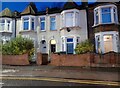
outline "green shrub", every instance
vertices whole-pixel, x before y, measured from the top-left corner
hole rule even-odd
[[[76,54],[81,54],[89,52],[93,52],[93,50],[94,48],[92,43],[88,40],[84,41],[78,44],[75,49]]]
[[[20,36],[17,37],[13,39],[7,43],[6,42],[3,46],[2,44],[2,54],[9,55],[19,55],[27,53],[30,55],[31,53],[29,52],[33,51],[34,47],[33,41],[27,38],[24,38]]]

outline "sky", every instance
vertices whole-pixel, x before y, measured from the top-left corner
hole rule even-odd
[[[27,6],[30,3],[28,0],[27,2],[12,2],[12,1],[11,2],[2,2],[2,9],[0,10],[1,13],[1,10],[4,10],[5,8],[9,8],[11,11],[14,11],[17,10],[18,12],[22,12]],[[42,1],[42,2],[34,2],[36,4],[36,7],[37,7],[38,11],[41,11],[46,9],[46,7],[52,8],[52,7],[62,7],[64,5],[65,2],[44,2]],[[79,5],[81,4],[81,2],[76,2]],[[95,2],[95,0],[92,0],[92,2]],[[67,0],[64,0],[64,1],[67,1]],[[26,1],[26,0],[23,0]],[[80,0],[79,0],[80,1]],[[91,1],[91,0],[90,1]]]

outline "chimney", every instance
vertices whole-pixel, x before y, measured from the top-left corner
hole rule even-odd
[[[47,15],[49,11],[49,7],[47,7],[46,9],[46,13]]]

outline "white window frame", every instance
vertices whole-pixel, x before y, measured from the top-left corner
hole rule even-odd
[[[50,18],[50,31],[56,31],[57,29],[57,27],[56,24],[57,26],[56,15],[51,15]],[[53,21],[52,22],[55,22],[55,29],[53,30],[51,30],[51,19],[53,17],[56,19]]]
[[[46,31],[46,18],[45,16],[41,16],[40,15],[39,20],[40,31]],[[45,20],[43,22],[45,23],[44,27],[45,25],[44,29],[45,28],[44,30],[41,30],[41,18],[45,18]]]
[[[32,19],[34,19],[34,32],[36,27],[35,19],[36,21],[35,16],[29,15],[26,16],[22,16],[21,18],[22,26],[22,31],[28,31],[32,30]],[[28,30],[24,30],[24,19],[25,19],[28,18]]]
[[[116,39],[116,35],[119,35],[117,31],[110,31],[108,32],[103,32],[95,33],[95,39],[96,45],[95,43],[96,48],[96,52],[98,52],[97,49],[98,51],[97,47],[98,48],[96,44],[97,44],[97,39],[96,39],[98,35],[100,38],[100,53],[105,53],[104,46],[104,39],[103,39],[105,35],[113,35],[113,48],[114,52],[118,52],[118,49],[116,41],[118,41]],[[119,39],[118,40],[119,42]]]
[[[61,17],[62,20],[62,24],[61,27],[67,27],[66,24],[66,13],[70,13],[73,12],[73,26],[70,27],[77,26],[79,26],[78,22],[79,24],[79,21],[80,17],[79,19],[80,11],[76,9],[72,9],[70,10],[65,10],[61,12],[62,17],[61,15],[62,19]],[[77,17],[76,13],[78,13],[78,19]]]
[[[4,20],[4,23],[2,23],[0,22],[0,26],[1,24],[4,25],[4,28],[2,27],[2,30],[0,30],[0,32],[8,31],[7,32],[12,32],[12,19],[11,18],[2,18],[2,19],[0,19],[0,21]],[[8,26],[8,24],[10,25]],[[9,21],[9,24],[8,21]],[[9,27],[9,28],[8,28]]]
[[[109,5],[105,5],[99,6],[94,9],[94,23],[93,27],[96,26],[100,25],[101,24],[114,24],[112,23],[118,24],[118,17],[117,13],[118,15],[117,10],[117,6],[113,4],[107,4]],[[110,8],[111,16],[111,22],[107,23],[102,23],[102,10],[101,12],[102,8]],[[97,25],[96,23],[96,12],[95,11],[97,11],[98,9],[98,20],[99,20]],[[113,12],[114,9],[115,7],[115,12],[116,16],[115,14],[116,18],[115,16],[116,20],[115,22],[114,15],[114,10]]]

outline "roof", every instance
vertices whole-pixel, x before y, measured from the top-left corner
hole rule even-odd
[[[25,9],[24,11],[23,9],[23,13],[22,11],[21,15],[25,15],[29,14],[34,15],[37,13],[37,9],[34,3],[31,2]]]
[[[13,17],[13,13],[12,12],[9,8],[5,8],[1,13],[0,11],[0,16],[3,17]]]
[[[72,0],[69,0],[64,4],[63,9],[63,10],[72,9],[76,8],[77,9],[78,9],[78,5]]]

